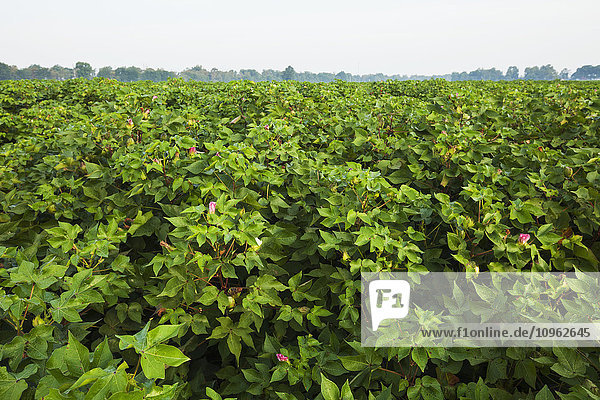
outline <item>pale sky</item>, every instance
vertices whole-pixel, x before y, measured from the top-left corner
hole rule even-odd
[[[509,65],[517,65],[522,73],[527,66],[551,64],[559,71],[564,67],[574,72],[579,65],[600,65],[600,0],[374,0],[368,1],[308,0],[293,2],[282,0],[243,1],[157,0],[135,1],[30,0],[3,2],[0,29],[0,62],[21,67],[37,64],[48,67],[57,64],[72,68],[77,61],[89,62],[94,68],[128,66],[160,68],[177,71],[197,65],[210,69],[282,69],[291,64],[296,71],[402,74],[440,74],[495,67],[505,72]]]

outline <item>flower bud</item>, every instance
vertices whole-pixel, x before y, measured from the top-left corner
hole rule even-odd
[[[227,296],[229,302],[228,307],[229,308],[234,308],[236,305],[236,301],[234,297],[232,296]]]
[[[216,210],[216,206],[217,206],[216,202],[210,202],[209,205],[209,214],[215,214]]]

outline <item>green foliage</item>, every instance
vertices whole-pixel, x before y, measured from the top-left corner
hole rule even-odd
[[[274,399],[415,399],[598,398],[598,350],[565,348],[381,349],[360,347],[360,271],[517,271],[598,271],[600,252],[600,115],[597,82],[559,82],[449,83],[445,81],[309,84],[295,82],[206,84],[179,81],[125,83],[102,79],[64,81],[8,81],[0,83],[0,398],[91,399],[259,398]],[[567,282],[574,292],[585,290],[582,282]],[[518,243],[520,233],[531,235],[527,243]]]

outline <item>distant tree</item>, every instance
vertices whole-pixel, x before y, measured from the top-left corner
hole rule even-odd
[[[137,67],[120,67],[115,70],[115,78],[123,82],[128,82],[139,81],[142,70]]]
[[[29,67],[25,68],[19,69],[17,71],[17,79],[21,80],[26,79],[33,79],[32,74],[31,68]]]
[[[484,79],[484,75],[482,71],[482,69],[477,69],[477,70],[469,72],[469,74],[468,75],[470,80],[482,80]]]
[[[36,73],[38,77],[37,79],[51,79],[51,73],[49,68],[45,67],[40,67],[36,72]]]
[[[484,69],[480,68],[470,72],[468,75],[469,80],[485,80],[496,81],[504,79],[502,72],[494,68],[490,69]]]
[[[156,81],[165,81],[171,78],[177,77],[177,73],[173,71],[168,71],[160,68],[156,70],[156,77],[159,79]]]
[[[539,79],[539,69],[538,65],[533,67],[529,67],[525,68],[524,79],[527,80],[534,80]]]
[[[33,64],[26,68],[20,69],[17,70],[17,75],[18,79],[40,79],[39,74],[40,76],[40,71],[41,67],[37,64]]]
[[[487,70],[487,78],[490,80],[498,81],[506,79],[505,78],[503,72],[495,68],[490,68],[492,69]]]
[[[310,82],[314,83],[319,82],[319,79],[317,74],[310,72],[305,72],[307,71],[300,73],[296,72],[296,79],[299,81],[306,82]]]
[[[282,73],[283,72],[270,69],[266,69],[268,70],[263,70],[262,73],[263,80],[268,81],[281,81],[282,79]]]
[[[210,81],[210,72],[201,66],[195,66],[195,67],[187,69],[181,72],[180,75],[184,80],[201,81],[206,82]]]
[[[554,68],[549,64],[539,67],[537,66],[525,68],[525,74],[524,79],[529,80],[553,80],[558,78],[558,74]]]
[[[94,70],[89,63],[85,62],[77,62],[75,66],[75,77],[78,78],[92,79],[94,76]]]
[[[340,80],[347,81],[348,79],[348,74],[346,72],[342,71],[339,72],[339,73],[335,75],[335,78]]]
[[[295,79],[296,75],[296,73],[293,67],[292,66],[288,66],[283,72],[282,75],[282,79],[286,81]]]
[[[166,81],[171,77],[175,77],[177,74],[171,71],[167,71],[163,69],[157,69],[147,68],[149,69],[141,70],[138,76],[138,80],[149,80],[155,82]]]
[[[571,77],[571,79],[582,80],[593,80],[600,79],[600,65],[595,66],[589,65],[584,65],[586,66],[579,67]]]
[[[16,75],[14,69],[16,68],[10,68],[12,67],[7,64],[3,63],[0,63],[0,80],[8,80],[15,79]]]
[[[564,67],[558,75],[558,79],[564,80],[568,80],[570,75],[570,73],[568,69]]]
[[[226,82],[235,80],[239,80],[241,79],[237,71],[233,70],[228,70],[230,71],[224,71],[222,74],[222,80]]]
[[[221,80],[221,71],[220,71],[216,68],[212,68],[210,72],[209,73],[209,81],[214,82],[216,82]]]
[[[17,75],[19,79],[50,79],[51,77],[50,70],[37,64],[35,64],[23,69],[17,70]]]
[[[417,80],[442,79],[450,81],[483,80],[493,81],[522,79],[533,80],[543,80],[566,79],[587,80],[600,79],[600,66],[585,65],[579,68],[569,77],[570,71],[565,68],[558,73],[551,64],[540,66],[533,66],[525,69],[523,78],[519,78],[519,69],[515,66],[510,66],[504,74],[496,68],[486,69],[480,68],[470,72],[454,72],[450,74],[429,76],[425,75],[385,75],[381,73],[364,75],[354,75],[342,71],[336,74],[330,73],[296,72],[292,66],[288,66],[284,71],[268,69],[261,72],[251,69],[221,71],[216,68],[209,70],[199,66],[187,69],[179,73],[167,70],[150,68],[143,70],[137,67],[121,67],[114,70],[109,66],[100,68],[96,76],[128,82],[141,80],[164,81],[173,77],[180,77],[187,81],[212,81],[226,82],[236,80],[269,81],[296,80],[306,82],[331,82],[337,79],[346,81],[359,82],[371,82],[389,80]],[[13,79],[49,79],[64,80],[76,77],[88,79],[94,77],[94,70],[89,63],[77,62],[74,69],[66,68],[58,65],[48,68],[35,64],[22,69],[0,62],[0,80]]]
[[[510,66],[507,70],[505,77],[506,80],[515,80],[519,79],[519,69],[515,66]]]
[[[160,79],[158,76],[157,71],[151,68],[143,69],[140,73],[139,79],[142,80],[149,80],[155,82],[160,81]]]
[[[558,74],[557,72],[552,65],[548,64],[541,67],[540,66],[541,79],[546,80],[553,80],[558,78]]]
[[[453,72],[451,75],[451,80],[454,81],[458,81],[469,80],[469,74],[465,72],[460,73],[456,72]]]
[[[253,69],[241,69],[239,73],[241,78],[245,80],[258,81],[260,81],[262,77],[261,78],[261,74],[257,71]]]
[[[335,75],[331,73],[318,73],[317,76],[318,81],[321,82],[331,82],[335,80]]]
[[[112,79],[115,77],[113,69],[109,66],[104,66],[106,67],[103,67],[98,70],[97,77]]]
[[[68,68],[65,68],[59,65],[54,66],[50,68],[50,73],[51,79],[62,80],[70,79],[73,78],[73,70]]]

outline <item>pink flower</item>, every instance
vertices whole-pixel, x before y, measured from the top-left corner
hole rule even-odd
[[[269,126],[267,125],[266,125],[263,127],[267,130],[269,130]]]
[[[276,356],[279,362],[280,361],[289,361],[289,358],[288,357],[283,355],[284,354],[277,353]]]
[[[131,118],[130,117],[127,121],[127,124],[131,126],[133,125],[133,122]]]
[[[530,235],[528,234],[520,234],[519,237],[518,243],[521,244],[525,244],[529,241],[530,237]]]
[[[216,204],[217,206],[216,202],[210,202],[209,205],[209,214],[215,214],[216,210]]]
[[[216,152],[216,156],[221,157],[219,152]]]
[[[154,95],[152,98],[152,100],[154,100],[158,98],[158,96]]]
[[[192,155],[193,155],[197,152],[196,147],[191,147],[189,150],[189,154]]]

